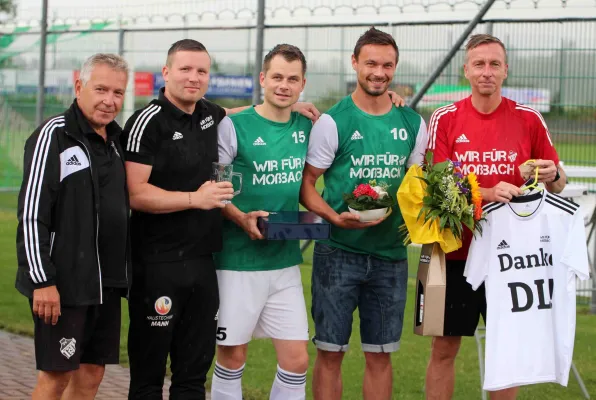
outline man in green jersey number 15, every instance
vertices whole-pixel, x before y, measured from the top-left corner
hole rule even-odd
[[[295,46],[284,44],[277,46],[265,56],[259,81],[264,90],[264,103],[223,119],[218,128],[219,162],[233,165],[234,171],[243,175],[242,191],[224,209],[223,247],[221,253],[215,254],[220,298],[217,336],[218,350],[212,385],[212,400],[242,400],[241,379],[247,354],[247,345],[252,337],[272,339],[278,358],[277,372],[271,391],[271,399],[287,400],[304,399],[308,356],[307,352],[308,326],[299,266],[302,260],[298,241],[264,241],[259,231],[256,222],[258,217],[268,215],[266,211],[298,211],[300,185],[312,122],[290,109],[296,103],[305,85],[306,62],[303,53]]]
[[[372,27],[360,37],[356,44],[352,58],[352,65],[357,75],[357,86],[354,92],[341,100],[319,119],[312,129],[301,191],[301,203],[333,224],[330,240],[318,241],[314,247],[312,281],[312,315],[315,325],[314,342],[317,348],[313,382],[314,399],[319,400],[341,399],[341,363],[350,338],[354,310],[359,309],[362,346],[366,360],[363,389],[363,399],[388,400],[392,398],[392,371],[390,353],[399,349],[406,300],[407,278],[406,249],[397,229],[404,221],[396,205],[386,219],[367,223],[358,221],[358,216],[349,213],[348,208],[342,197],[343,193],[350,192],[358,185],[373,179],[390,185],[388,194],[394,198],[408,166],[422,163],[427,142],[427,131],[423,118],[408,107],[394,108],[386,94],[398,62],[398,48],[392,36]],[[325,187],[322,197],[315,188],[316,179],[323,174],[325,179]]]

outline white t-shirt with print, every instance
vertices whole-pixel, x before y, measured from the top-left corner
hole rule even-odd
[[[484,282],[486,288],[487,310],[484,390],[493,391],[521,385],[546,382],[557,382],[566,387],[573,355],[576,315],[576,276],[583,280],[589,278],[589,269],[584,222],[582,211],[578,205],[559,196],[544,191],[520,197],[527,202],[517,203],[489,203],[483,207],[487,214],[482,235],[477,234],[471,246],[464,274],[475,290]]]

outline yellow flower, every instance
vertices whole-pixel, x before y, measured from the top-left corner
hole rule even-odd
[[[471,199],[474,206],[474,220],[480,220],[482,216],[482,196],[476,175],[473,173],[469,173],[467,177],[470,185],[471,191]]]
[[[482,201],[482,197],[477,179],[476,175],[472,172],[468,174],[468,181],[470,185],[471,189],[472,202],[475,203],[479,201],[481,202]]]

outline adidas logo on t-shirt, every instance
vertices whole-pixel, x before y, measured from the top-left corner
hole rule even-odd
[[[456,143],[469,143],[470,141],[466,136],[465,134],[461,134],[456,140]]]
[[[265,146],[266,144],[266,142],[260,137],[258,137],[253,143],[254,146]]]
[[[183,137],[183,135],[179,132],[175,132],[172,138],[174,140],[182,139]]]
[[[73,165],[80,166],[82,165],[78,159],[76,155],[74,155],[69,159],[67,160],[66,165]]]
[[[506,248],[510,248],[510,247],[505,240],[502,240],[499,244],[497,248],[497,250],[506,249]]]
[[[359,133],[360,132],[356,130],[351,137],[351,140],[358,140],[363,139],[363,136]]]

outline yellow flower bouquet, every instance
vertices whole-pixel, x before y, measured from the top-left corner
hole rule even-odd
[[[438,242],[445,254],[460,249],[462,243],[463,226],[467,227],[474,233],[482,234],[482,228],[479,222],[484,219],[482,207],[482,197],[475,173],[463,174],[460,162],[448,160],[432,165],[432,152],[428,151],[423,167],[415,165],[409,169],[397,193],[397,200],[404,219],[404,224],[400,229],[405,236],[404,243],[408,244],[412,242],[422,244]]]

